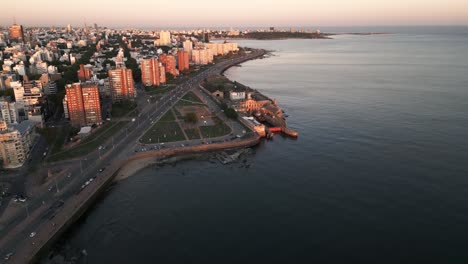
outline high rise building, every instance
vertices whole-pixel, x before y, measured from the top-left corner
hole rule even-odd
[[[108,74],[109,78],[111,92],[111,96],[113,101],[120,101],[126,99],[134,99],[136,96],[136,92],[134,86],[134,82],[132,73],[131,69],[119,68],[120,69],[109,70]]]
[[[77,72],[78,76],[78,79],[81,81],[85,81],[90,80],[92,76],[92,72],[90,68],[82,64],[80,64],[79,69]]]
[[[176,68],[176,60],[174,56],[172,55],[163,54],[160,56],[160,60],[162,64],[163,64],[165,68],[165,72],[168,73],[172,74],[174,76],[178,76],[179,74],[178,70]]]
[[[171,33],[168,31],[161,31],[160,33],[160,37],[159,44],[162,46],[171,46]]]
[[[178,56],[178,67],[179,71],[189,70],[189,53],[186,51],[179,50],[178,53],[177,58]]]
[[[203,40],[205,43],[209,43],[210,41],[210,34],[208,32],[204,32],[203,35]]]
[[[146,86],[159,86],[160,84],[160,80],[159,61],[155,58],[149,58],[147,59],[143,59],[141,62],[142,79],[142,83]]]
[[[102,119],[101,108],[99,95],[98,88],[97,84],[92,82],[85,83],[78,83],[70,84],[66,86],[66,100],[68,113],[70,120],[71,124],[75,126],[89,126],[95,124],[102,124]]]
[[[183,42],[183,47],[184,51],[188,52],[189,53],[189,57],[190,59],[192,55],[193,45],[192,41],[187,39],[187,40]]]
[[[165,84],[166,82],[166,76],[165,67],[161,64],[163,63],[159,63],[159,69],[160,75],[159,79],[161,84]]]
[[[19,41],[23,42],[24,40],[24,34],[22,25],[19,25],[15,23],[9,29],[10,40],[13,41]]]
[[[194,49],[192,52],[192,60],[194,64],[201,65],[205,65],[213,62],[213,53],[211,49]]]
[[[21,82],[18,81],[14,82],[10,82],[11,86],[13,89],[15,97],[16,102],[19,102],[25,105],[37,105],[43,96],[42,89],[42,83],[39,81],[24,81],[24,86]]]
[[[0,97],[0,120],[2,120],[8,125],[12,125],[18,123],[18,118],[19,120],[18,114],[18,110],[16,104],[16,102],[12,102],[11,98],[5,97]]]
[[[224,43],[206,43],[204,44],[206,48],[210,49],[213,53],[214,56],[223,55],[225,55],[229,53],[230,52],[236,52],[240,49],[238,49],[238,44],[236,43],[232,43],[226,42]]]
[[[4,129],[0,133],[0,158],[3,162],[3,168],[19,168],[25,163],[28,158],[32,144],[32,135],[34,131],[34,124],[27,120],[19,124],[15,125],[11,127],[6,127],[2,126]]]

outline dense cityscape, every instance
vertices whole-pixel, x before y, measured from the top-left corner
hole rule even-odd
[[[166,31],[116,30],[95,26],[52,28],[26,28],[15,23],[0,33],[0,60],[2,68],[0,79],[0,157],[2,168],[0,212],[2,216],[2,252],[7,260],[17,251],[24,250],[20,257],[21,261],[34,259],[65,226],[74,219],[117,173],[122,168],[121,164],[133,160],[174,156],[175,155],[241,148],[256,145],[260,137],[270,137],[277,131],[297,138],[297,132],[288,129],[283,114],[276,101],[243,84],[227,79],[221,75],[224,70],[241,62],[267,55],[267,51],[244,48],[226,39],[245,37],[250,38],[252,33],[265,34],[269,37],[302,34],[315,38],[322,37],[319,31],[311,32],[269,29],[252,31],[218,30]],[[41,243],[36,243],[39,223],[53,229],[41,231]],[[224,165],[236,158],[225,153],[218,157]],[[60,213],[66,214],[67,209],[77,211],[58,221]],[[30,243],[19,242],[22,236],[29,237]],[[22,235],[13,235],[21,229]]]
[[[466,242],[468,176],[468,73],[468,1],[459,0],[388,0],[248,1],[181,0],[173,3],[139,0],[129,2],[103,1],[15,0],[1,2],[0,31],[0,264],[213,263],[467,263]]]

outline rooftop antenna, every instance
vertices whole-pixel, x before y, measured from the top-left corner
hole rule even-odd
[[[16,24],[16,17],[14,15],[13,20],[14,23],[12,24]]]

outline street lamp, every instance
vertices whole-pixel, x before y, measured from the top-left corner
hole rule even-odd
[[[29,211],[27,203],[25,203],[25,207],[27,215],[27,218],[29,218]]]

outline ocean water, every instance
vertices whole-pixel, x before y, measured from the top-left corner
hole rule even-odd
[[[183,161],[176,164],[149,168],[128,179],[113,186],[80,223],[69,232],[58,245],[58,253],[70,258],[86,248],[88,255],[79,257],[78,263],[399,263],[468,263],[468,37],[466,28],[452,28],[444,32],[426,30],[387,35],[357,36],[344,35],[328,40],[239,41],[241,45],[272,50],[272,57],[245,63],[226,72],[227,77],[252,87],[277,100],[288,115],[288,124],[300,133],[298,140],[277,136],[271,141],[265,141],[236,163],[225,165],[207,159]]]

